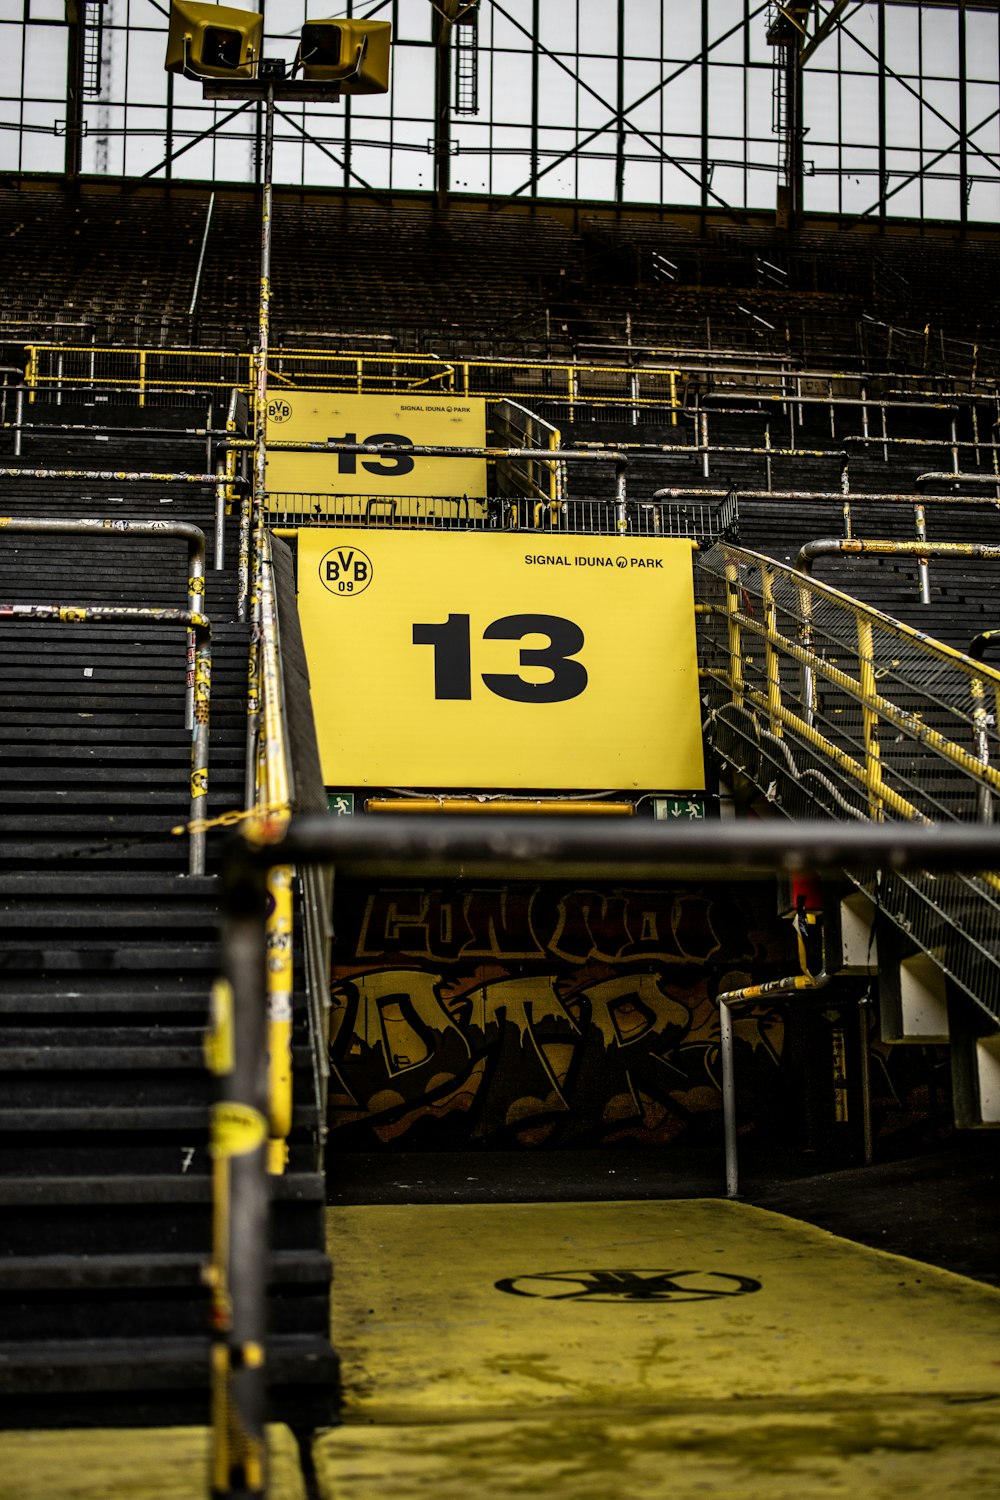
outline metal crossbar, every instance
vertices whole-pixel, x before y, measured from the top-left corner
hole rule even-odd
[[[177,538],[186,541],[188,555],[187,607],[192,616],[199,614],[204,607],[206,539],[203,530],[189,523],[168,521],[137,521],[113,519],[73,519],[36,517],[24,518],[0,516],[0,530],[9,533],[43,535],[87,535],[102,533],[145,539]],[[194,727],[194,673],[195,639],[193,629],[189,636],[189,658],[186,699],[186,728]]]
[[[926,538],[926,522],[924,506],[916,506],[915,527],[918,534],[917,540],[911,542],[892,539],[822,538],[803,544],[796,558],[796,569],[811,574],[815,560],[825,556],[837,556],[843,558],[871,556],[884,557],[911,557],[917,560],[920,598],[925,605],[931,603],[929,565],[930,559],[954,559],[958,558],[995,561],[1000,559],[1000,546],[970,542],[928,542]]]
[[[117,484],[148,483],[212,485],[215,497],[215,518],[213,560],[215,569],[221,569],[224,552],[224,534],[226,507],[231,501],[231,491],[247,488],[245,482],[219,467],[214,474],[170,472],[87,470],[16,467],[0,469],[0,481],[16,481],[80,480],[91,482],[113,481]],[[115,531],[149,535],[152,527],[162,533],[169,531],[169,523],[111,520],[77,522],[47,523],[52,530],[74,525],[101,527]],[[33,522],[29,528],[25,522],[20,529],[39,529],[41,523]],[[0,526],[9,525],[15,530],[14,523],[0,518]],[[179,523],[174,523],[174,534],[180,536]]]

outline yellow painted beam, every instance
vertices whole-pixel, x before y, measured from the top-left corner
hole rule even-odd
[[[515,814],[523,815],[634,816],[634,804],[620,801],[572,800],[564,798],[526,798],[435,796],[419,798],[371,798],[366,801],[365,810],[370,813],[391,814],[438,813],[500,815]]]

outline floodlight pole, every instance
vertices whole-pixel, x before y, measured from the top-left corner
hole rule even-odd
[[[255,418],[255,459],[252,516],[251,616],[252,630],[248,679],[247,761],[246,774],[247,806],[252,804],[257,743],[260,721],[259,676],[259,636],[261,597],[259,569],[262,556],[266,490],[267,432],[267,383],[269,348],[273,154],[275,107],[274,83],[269,81],[264,98],[264,165],[262,195],[261,239]]]
[[[258,345],[257,358],[256,431],[257,439],[254,494],[255,520],[258,527],[261,521],[266,484],[267,387],[267,370],[269,347],[270,266],[271,262],[273,146],[275,108],[273,84],[269,84],[265,96],[264,178],[262,202]]]
[[[212,1279],[213,1283],[212,1421],[212,1500],[263,1500],[267,1490],[264,1427],[266,1415],[266,1252],[270,1195],[267,1187],[266,1096],[267,1050],[264,1037],[267,995],[247,981],[248,1010],[231,1026],[238,1039],[235,1064],[225,1070],[212,1126],[212,1151],[215,1176]],[[360,43],[354,68],[335,80],[295,80],[277,60],[259,60],[253,77],[203,79],[203,97],[265,102],[258,335],[256,354],[255,460],[252,499],[251,635],[247,687],[247,809],[256,805],[255,771],[261,719],[260,689],[261,563],[266,518],[267,400],[270,318],[274,119],[276,99],[339,99],[341,86],[360,72],[368,38]],[[263,972],[254,955],[253,941],[244,942],[236,935],[232,973],[226,975],[217,996],[220,1009],[228,1014],[229,997],[240,992],[238,969],[246,961],[249,972]]]
[[[269,1192],[267,1183],[264,1081],[266,994],[260,990],[234,1024],[235,1061],[213,1116],[213,1159],[218,1188],[214,1196],[217,1225],[213,1232],[213,1267],[216,1273],[216,1342],[213,1347],[212,1500],[263,1500],[267,1487],[264,1427],[266,1416],[266,1279],[263,1248],[268,1244]],[[259,688],[261,597],[260,561],[262,554],[266,488],[267,402],[275,85],[269,78],[262,94],[265,105],[255,429],[256,446],[252,503],[253,561],[251,570],[252,628],[248,672],[248,808],[256,795],[253,774],[261,718]],[[226,1134],[226,1120],[260,1127],[259,1135],[234,1145]],[[236,970],[226,977],[227,993],[237,991]],[[234,952],[245,955],[244,946],[238,941]]]

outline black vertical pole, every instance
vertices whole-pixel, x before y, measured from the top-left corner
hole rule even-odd
[[[66,12],[68,28],[67,49],[66,104],[64,171],[66,178],[73,181],[79,178],[82,164],[84,55],[84,24],[85,0],[67,0]]]
[[[173,134],[174,96],[174,73],[167,73],[167,84],[165,154],[165,177],[169,182],[172,178]]]
[[[432,9],[435,56],[435,116],[434,139],[435,181],[435,204],[439,214],[447,213],[450,186],[451,110],[451,38],[453,23],[449,15],[445,14],[442,8],[435,4]]]
[[[786,51],[787,130],[786,151],[788,195],[788,228],[793,229],[800,227],[803,208],[804,156],[803,148],[804,128],[804,104],[802,46],[799,32],[793,28]]]
[[[539,144],[539,41],[540,19],[540,0],[533,0],[532,23],[532,59],[531,140],[530,195],[534,198],[538,196]]]
[[[887,168],[886,125],[886,51],[885,0],[878,0],[877,33],[878,67],[878,168],[879,180],[878,208],[880,225],[884,228],[886,216]]]
[[[708,0],[702,0],[701,15],[701,56],[700,63],[701,97],[700,125],[701,139],[701,234],[705,233],[705,217],[708,206],[709,178],[710,165],[709,158],[709,68],[708,64],[709,44]]]
[[[254,180],[257,185],[261,184],[264,178],[264,116],[265,108],[263,100],[258,100],[256,105],[255,136],[254,150],[255,154]],[[263,18],[266,14],[266,0],[258,0],[260,13]]]
[[[969,191],[968,158],[967,43],[966,0],[960,0],[958,12],[959,94],[959,103],[960,221],[963,230],[967,227]]]
[[[267,1371],[265,1366],[267,1255],[269,1240],[269,1193],[267,1174],[265,877],[263,871],[248,861],[233,859],[222,876],[224,975],[213,996],[213,1026],[210,1039],[217,1091],[211,1114],[211,1151],[213,1178],[213,1250],[211,1274],[213,1325],[211,1491],[214,1500],[263,1500],[267,1487],[265,1437]]]
[[[351,176],[352,136],[352,125],[351,110],[352,98],[350,94],[344,94],[342,98],[344,113],[344,143],[343,156],[344,162],[343,185],[345,191],[350,188]],[[354,11],[353,0],[347,0],[346,14],[349,19],[353,17]],[[389,161],[392,162],[392,152],[390,147]],[[394,26],[393,35],[399,34]],[[390,122],[390,133],[393,126]],[[391,181],[391,165],[390,167],[390,183]]]
[[[617,17],[617,91],[616,104],[617,120],[615,198],[616,204],[622,204],[624,197],[625,155],[625,122],[624,118],[625,86],[625,69],[624,58],[625,36],[625,0],[618,0]]]
[[[251,860],[227,863],[223,886],[223,932],[226,969],[214,1002],[218,1092],[211,1119],[211,1152],[213,1167],[213,1208],[212,1493],[216,1500],[262,1500],[266,1492],[266,1257],[261,1250],[269,1245],[269,1190],[267,1180],[267,1092],[265,875]],[[260,592],[256,572],[261,554],[261,529],[266,481],[267,400],[272,209],[274,87],[269,84],[264,103],[264,143],[255,432],[253,579],[254,610],[260,611]],[[255,745],[255,715],[248,712],[248,746]],[[259,689],[251,682],[251,692],[259,703]],[[259,650],[252,667],[259,672]]]

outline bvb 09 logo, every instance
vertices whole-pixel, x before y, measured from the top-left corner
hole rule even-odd
[[[355,597],[364,591],[372,581],[373,565],[367,554],[355,547],[341,547],[327,552],[320,561],[319,574],[324,587],[338,597]]]
[[[583,1270],[525,1274],[500,1280],[495,1283],[496,1290],[514,1295],[552,1300],[572,1300],[608,1303],[672,1303],[715,1300],[752,1293],[761,1289],[761,1283],[752,1277],[718,1271],[637,1269],[611,1270]]]

